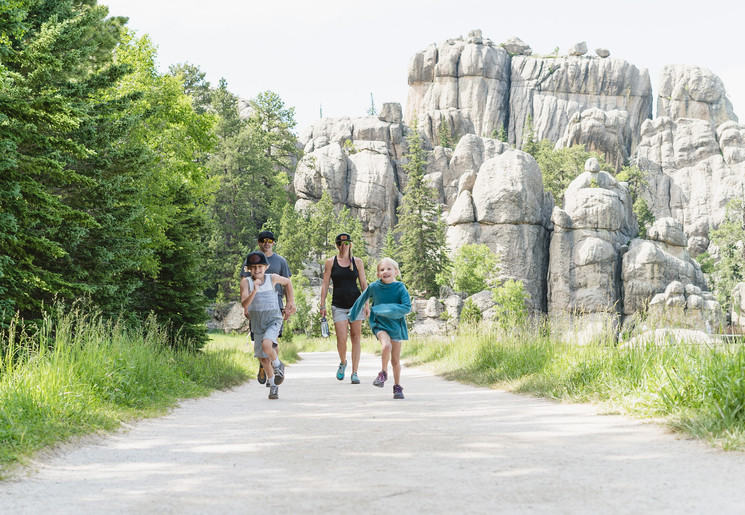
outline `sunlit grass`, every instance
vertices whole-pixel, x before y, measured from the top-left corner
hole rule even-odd
[[[408,363],[426,366],[449,378],[478,385],[528,393],[561,401],[601,403],[607,412],[619,412],[666,421],[670,427],[727,449],[745,449],[745,347],[742,343],[712,346],[683,344],[629,348],[618,348],[614,341],[585,346],[557,343],[551,339],[545,326],[529,324],[520,328],[479,327],[447,338],[416,338],[406,344],[403,351]]]
[[[152,321],[137,328],[126,328],[79,311],[49,315],[40,330],[32,332],[17,320],[0,338],[2,352],[0,356],[0,470],[23,461],[36,451],[67,440],[75,436],[116,429],[124,421],[161,415],[177,404],[180,399],[204,396],[217,389],[229,388],[244,382],[255,373],[255,359],[243,349],[223,343],[210,344],[203,352],[177,350],[169,346],[166,332]],[[284,346],[289,360],[297,359],[296,348]]]

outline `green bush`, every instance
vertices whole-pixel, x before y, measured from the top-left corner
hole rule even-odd
[[[511,326],[522,327],[526,322],[528,318],[528,310],[526,305],[529,295],[525,290],[522,282],[510,279],[500,286],[494,289],[493,294],[493,299],[496,304],[494,309],[495,313],[494,319],[501,327],[506,328]]]
[[[454,255],[452,271],[452,282],[456,291],[463,292],[471,295],[491,288],[496,282],[499,271],[499,257],[495,254],[484,244],[466,244],[459,248]]]
[[[465,302],[460,314],[460,323],[463,324],[473,325],[477,324],[481,321],[483,317],[482,313],[476,304],[473,300],[469,298]]]

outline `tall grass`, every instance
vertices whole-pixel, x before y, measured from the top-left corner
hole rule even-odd
[[[176,404],[179,399],[203,396],[214,390],[238,385],[254,375],[256,361],[243,345],[207,347],[201,352],[178,351],[169,346],[167,332],[153,320],[134,328],[125,327],[96,315],[73,309],[65,314],[60,310],[45,317],[38,329],[29,327],[16,319],[0,337],[0,471],[24,460],[37,450],[65,441],[71,437],[118,428],[123,421],[160,415]],[[298,350],[285,346],[291,362]]]
[[[521,327],[504,330],[492,325],[462,332],[449,339],[415,339],[403,347],[403,352],[409,363],[429,365],[445,376],[483,386],[498,387],[564,401],[602,403],[606,410],[665,420],[669,426],[727,449],[745,449],[745,347],[743,343],[712,346],[683,344],[629,348],[618,348],[613,341],[587,346],[564,344],[553,341],[548,330],[539,324],[526,324]]]

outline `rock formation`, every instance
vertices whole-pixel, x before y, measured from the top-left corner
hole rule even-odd
[[[408,77],[409,89],[405,121],[410,127],[416,118],[419,127],[432,142],[439,143],[438,132],[440,125],[444,120],[459,136],[468,133],[480,136],[490,136],[507,124],[507,104],[509,92],[509,66],[510,56],[506,50],[496,45],[490,40],[481,37],[481,31],[472,31],[467,39],[450,39],[438,45],[433,44],[413,56],[409,64]]]
[[[692,256],[709,248],[709,231],[722,221],[727,203],[734,198],[745,198],[745,126],[738,125],[720,79],[703,68],[677,65],[666,66],[660,77],[659,117],[652,120],[652,90],[647,70],[610,56],[608,49],[597,48],[595,57],[587,54],[587,44],[574,45],[567,56],[534,56],[531,47],[514,37],[499,46],[476,30],[466,36],[431,45],[412,57],[408,71],[409,93],[405,113],[398,104],[385,104],[378,117],[323,119],[301,132],[299,139],[306,151],[293,180],[300,210],[315,202],[328,190],[336,206],[347,205],[360,220],[370,249],[380,248],[385,233],[395,225],[396,212],[407,178],[401,165],[406,151],[405,136],[415,122],[429,153],[425,180],[438,192],[448,224],[447,237],[451,252],[468,243],[482,243],[501,256],[501,278],[522,280],[530,295],[530,309],[568,318],[570,328],[583,328],[577,339],[587,342],[618,324],[621,318],[662,303],[667,306],[670,296],[660,298],[672,284],[683,284],[686,309],[696,309],[702,298],[702,320],[709,320],[705,305],[710,301],[704,276]],[[555,207],[551,196],[544,193],[540,170],[532,157],[519,150],[529,119],[536,139],[549,139],[560,148],[579,144],[604,155],[612,169],[602,171],[592,159],[567,189],[563,206]],[[646,240],[639,239],[628,187],[612,176],[628,162],[647,172],[648,185],[640,192],[657,219]],[[453,149],[439,145],[444,123],[457,143]],[[443,328],[438,314],[427,317],[429,326]],[[418,311],[432,314],[439,309],[429,301]],[[505,130],[507,142],[494,137]]]
[[[700,119],[663,117],[644,122],[641,133],[641,140],[634,159],[639,168],[646,171],[648,183],[643,195],[656,218],[672,217],[681,222],[686,235],[697,254],[707,249],[710,229],[715,228],[724,218],[727,203],[734,198],[744,198],[745,176],[745,140],[743,136],[745,129],[734,122],[726,122],[717,129],[710,122]]]

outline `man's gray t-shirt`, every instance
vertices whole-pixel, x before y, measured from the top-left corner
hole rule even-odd
[[[292,275],[286,260],[281,256],[276,253],[272,253],[272,255],[266,258],[269,265],[266,271],[267,274],[276,274],[285,277],[290,278]],[[275,288],[278,294],[280,309],[284,309],[283,296],[283,286],[280,284],[276,284]],[[248,269],[246,259],[244,261],[241,273],[241,277],[248,277],[251,275]]]

